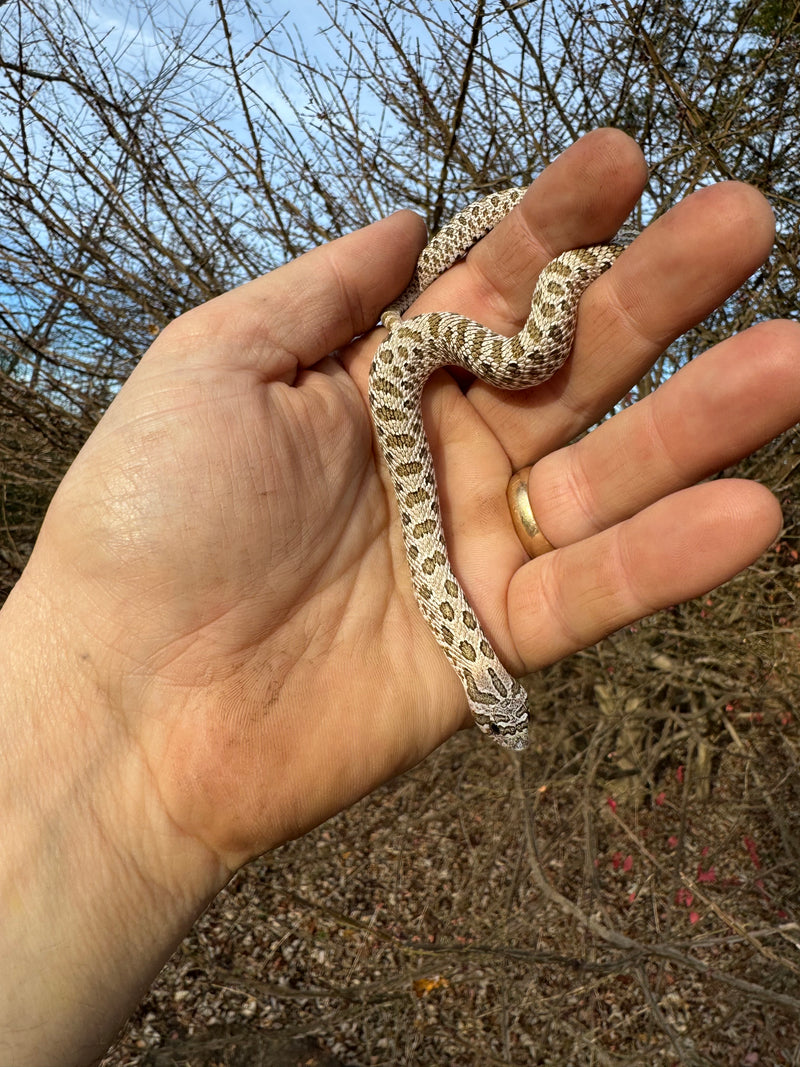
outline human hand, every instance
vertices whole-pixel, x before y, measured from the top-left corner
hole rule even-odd
[[[422,620],[412,595],[390,487],[375,456],[365,398],[369,366],[381,334],[368,329],[405,284],[424,239],[419,219],[402,212],[212,301],[176,321],[156,340],[87,443],[57,492],[26,572],[0,615],[4,686],[2,790],[11,896],[25,870],[25,922],[6,926],[4,958],[15,960],[5,1004],[24,1038],[10,1047],[15,1062],[72,1062],[64,1049],[100,1048],[191,921],[238,863],[314,825],[415,762],[466,722],[462,686]],[[696,485],[794,423],[800,414],[797,325],[765,323],[706,352],[653,394],[570,445],[632,386],[669,342],[729,295],[764,260],[772,239],[772,213],[756,191],[734,183],[702,189],[649,228],[582,298],[573,356],[554,379],[531,392],[509,395],[438,372],[422,398],[453,564],[498,653],[516,675],[542,667],[649,612],[710,589],[751,562],[779,532],[777,501],[761,486],[731,479]],[[512,335],[525,319],[537,273],[557,252],[613,235],[640,193],[646,177],[639,149],[619,132],[597,131],[574,145],[540,176],[520,207],[421,296],[414,311],[446,307]],[[504,493],[511,472],[531,462],[530,495],[536,517],[557,551],[529,562],[513,531]],[[75,986],[76,969],[93,980]]]
[[[417,219],[400,213],[186,314],[158,338],[93,434],[56,495],[27,575],[63,613],[74,644],[87,650],[93,680],[141,760],[171,821],[231,866],[313,825],[424,756],[465,721],[461,685],[422,621],[411,593],[390,488],[373,454],[365,397],[368,367],[380,335],[373,331],[332,358],[328,354],[368,328],[405,282],[422,239]],[[734,480],[694,485],[796,421],[800,406],[795,370],[796,326],[762,325],[709,351],[655,393],[571,446],[563,447],[625,393],[670,341],[726,297],[765,258],[773,231],[766,201],[748,187],[729,183],[700,191],[651,227],[583,297],[573,356],[553,381],[521,396],[437,374],[423,400],[453,564],[500,655],[516,675],[549,664],[640,616],[713,587],[752,561],[775,538],[780,520],[776,501],[760,486]],[[639,149],[620,134],[600,130],[568,150],[538,179],[522,206],[423,295],[414,311],[441,307],[464,312],[509,335],[524,321],[537,271],[559,250],[607,238],[627,215],[645,180]],[[511,471],[534,462],[529,485],[536,518],[558,551],[528,563],[511,527],[504,492]]]

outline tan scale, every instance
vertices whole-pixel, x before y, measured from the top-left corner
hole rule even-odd
[[[525,389],[548,380],[563,364],[571,352],[580,297],[588,286],[613,263],[625,246],[617,243],[568,251],[557,257],[543,269],[532,297],[529,318],[516,336],[507,339],[464,317],[448,312],[433,312],[402,320],[401,316],[434,280],[460,258],[522,200],[525,189],[512,189],[490,195],[465,209],[432,238],[420,256],[411,284],[380,318],[389,334],[376,353],[370,372],[369,399],[377,439],[395,489],[412,583],[419,607],[443,651],[461,679],[473,717],[479,728],[514,750],[527,745],[528,703],[525,688],[504,668],[480,626],[478,613],[472,609],[450,564],[443,532],[432,458],[422,421],[420,403],[424,383],[433,371],[444,366],[460,366],[490,384],[503,389]]]

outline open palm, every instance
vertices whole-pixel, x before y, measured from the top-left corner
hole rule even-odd
[[[306,829],[417,761],[466,721],[461,685],[418,613],[408,579],[391,489],[375,457],[365,397],[368,368],[381,334],[367,331],[406,282],[424,238],[418,218],[401,212],[186,314],[163,332],[105,415],[57,493],[26,577],[67,605],[65,624],[111,714],[138,756],[170,819],[231,866]],[[532,392],[508,395],[440,372],[425,391],[424,412],[438,472],[446,530],[456,571],[499,654],[516,675],[548,664],[649,611],[712,587],[751,562],[775,536],[780,520],[777,504],[762,487],[732,480],[694,485],[795,421],[800,403],[794,367],[796,334],[790,324],[763,325],[708,352],[652,396],[568,447],[632,386],[669,341],[723,300],[765,258],[773,233],[769,208],[754,190],[733,184],[702,190],[647,231],[583,297],[573,357],[552,381]],[[638,149],[622,135],[603,130],[580,141],[542,174],[519,209],[423,295],[416,310],[442,308],[467,314],[508,335],[520,329],[538,271],[557,252],[613,235],[641,191],[645,175]],[[556,552],[529,563],[513,533],[504,495],[510,472],[532,462],[531,503]]]

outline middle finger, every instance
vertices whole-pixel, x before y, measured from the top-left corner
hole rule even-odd
[[[527,483],[533,509],[547,537],[557,546],[573,543],[634,515],[660,499],[733,464],[794,424],[800,407],[800,377],[797,372],[799,326],[789,322],[770,322],[757,325],[703,353],[643,400],[619,413],[577,442],[544,456],[532,469]]]

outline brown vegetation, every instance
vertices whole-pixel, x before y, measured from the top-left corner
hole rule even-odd
[[[529,680],[537,709],[533,748],[518,760],[470,735],[456,737],[414,771],[323,826],[239,873],[176,954],[106,1064],[278,1063],[259,1039],[278,1030],[314,1063],[316,1037],[344,1064],[800,1064],[800,747],[797,603],[800,520],[797,437],[790,433],[736,470],[769,484],[783,504],[787,526],[778,545],[743,576],[706,598],[647,620]],[[642,144],[652,169],[639,221],[645,222],[703,183],[731,178],[751,181],[771,199],[779,224],[774,256],[736,296],[664,354],[626,402],[634,403],[700,350],[759,319],[798,314],[798,4],[778,2],[640,4],[425,2],[321,6],[322,37],[301,36],[276,9],[254,14],[249,3],[217,0],[201,24],[170,24],[166,5],[140,15],[154,43],[137,59],[135,34],[114,35],[80,17],[78,4],[21,0],[0,6],[0,201],[3,217],[0,296],[0,594],[8,591],[24,565],[48,499],[78,448],[154,334],[180,312],[308,248],[402,205],[417,207],[434,227],[470,198],[529,178],[582,131],[605,124],[623,127]]]

